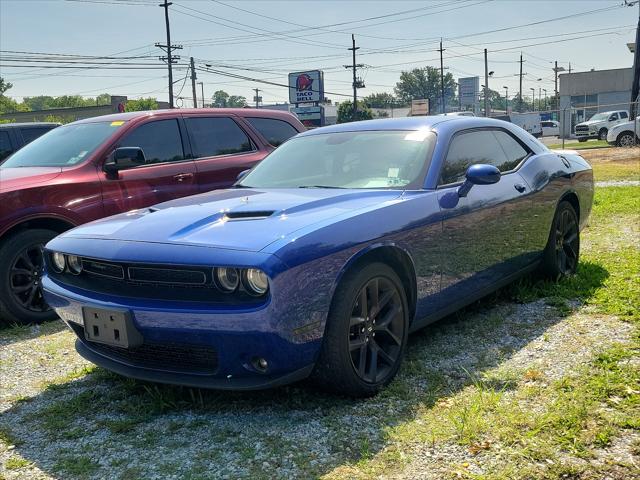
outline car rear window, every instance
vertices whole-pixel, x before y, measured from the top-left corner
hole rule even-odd
[[[268,118],[246,117],[246,119],[268,142],[270,144],[276,147],[280,145],[290,138],[299,133],[292,125],[282,120]]]
[[[254,150],[253,146],[249,138],[233,119],[226,117],[190,117],[192,118],[184,118],[188,128],[192,139],[194,153],[196,158],[235,154]]]

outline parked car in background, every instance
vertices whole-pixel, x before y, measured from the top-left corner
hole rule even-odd
[[[608,131],[613,127],[628,120],[629,115],[627,111],[620,110],[618,111],[601,112],[594,115],[587,121],[576,124],[575,129],[575,135],[581,143],[591,139],[607,140]]]
[[[41,321],[55,316],[42,297],[40,282],[43,265],[41,247],[59,233],[86,222],[117,213],[145,207],[156,203],[232,185],[240,172],[252,167],[282,142],[305,129],[291,113],[260,109],[178,109],[161,111],[121,113],[83,120],[59,127],[14,153],[0,167],[0,319],[21,323]]]
[[[59,123],[43,122],[35,122],[31,123],[12,123],[0,124],[0,164],[10,155],[24,146],[42,135],[59,126]]]
[[[517,126],[493,119],[431,116],[349,123],[305,131],[278,148],[230,189],[185,198],[105,219],[64,233],[46,245],[47,274],[43,281],[46,299],[77,335],[76,348],[82,356],[105,368],[133,378],[201,387],[232,389],[256,389],[289,383],[311,375],[325,388],[351,396],[371,396],[392,381],[400,366],[410,333],[482,297],[537,267],[553,279],[574,273],[579,260],[580,231],[589,218],[593,197],[592,167],[575,152],[555,153]]]
[[[492,117],[509,122],[521,128],[537,138],[541,137],[543,135],[540,114],[536,113],[511,113],[507,115],[501,115]]]
[[[475,115],[473,112],[469,111],[460,111],[456,112],[450,112],[442,114],[438,114],[438,116],[469,116],[474,117]]]
[[[635,145],[640,145],[640,116],[638,116],[635,121],[635,127],[633,121],[630,121],[618,124],[609,129],[606,140],[611,145],[623,147],[629,147]]]
[[[559,122],[552,120],[548,120],[544,121],[541,121],[542,137],[554,136],[559,136],[560,131],[559,126]]]

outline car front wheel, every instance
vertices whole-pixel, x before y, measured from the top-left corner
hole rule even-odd
[[[609,131],[605,128],[601,128],[598,135],[598,139],[602,141],[606,140],[608,132]]]
[[[328,318],[320,354],[312,376],[325,389],[355,397],[365,397],[374,395],[394,378],[400,366],[406,345],[408,330],[408,307],[406,295],[402,283],[393,269],[383,263],[372,263],[356,271],[349,272],[340,284],[333,300]]]
[[[42,249],[47,242],[57,235],[57,232],[45,229],[32,229],[22,231],[5,239],[0,244],[0,322],[21,324],[38,323],[55,318],[55,313],[45,302],[42,294],[41,281],[44,266],[43,262]]]
[[[556,211],[549,236],[547,245],[545,249],[541,266],[541,270],[544,275],[556,280],[564,276],[572,275],[576,272],[579,259],[579,253],[580,243],[578,219],[577,215],[572,205],[566,201],[561,201]]]
[[[623,132],[618,136],[617,141],[618,146],[623,147],[630,147],[634,145],[634,137],[633,133],[629,132]]]

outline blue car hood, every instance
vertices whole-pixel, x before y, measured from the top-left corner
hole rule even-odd
[[[369,190],[319,189],[237,189],[219,190],[163,203],[147,209],[136,210],[87,224],[69,231],[62,236],[66,237],[192,245],[251,251],[260,251],[275,241],[288,238],[295,239],[295,232],[313,225],[347,217],[355,212],[372,208],[395,200],[403,194],[397,190]]]

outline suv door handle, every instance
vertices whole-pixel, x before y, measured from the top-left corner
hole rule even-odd
[[[178,182],[183,182],[184,180],[193,178],[193,173],[179,173],[181,174],[174,175],[173,178]]]
[[[526,189],[526,187],[522,184],[515,184],[514,186],[517,191],[521,193],[525,191]]]

